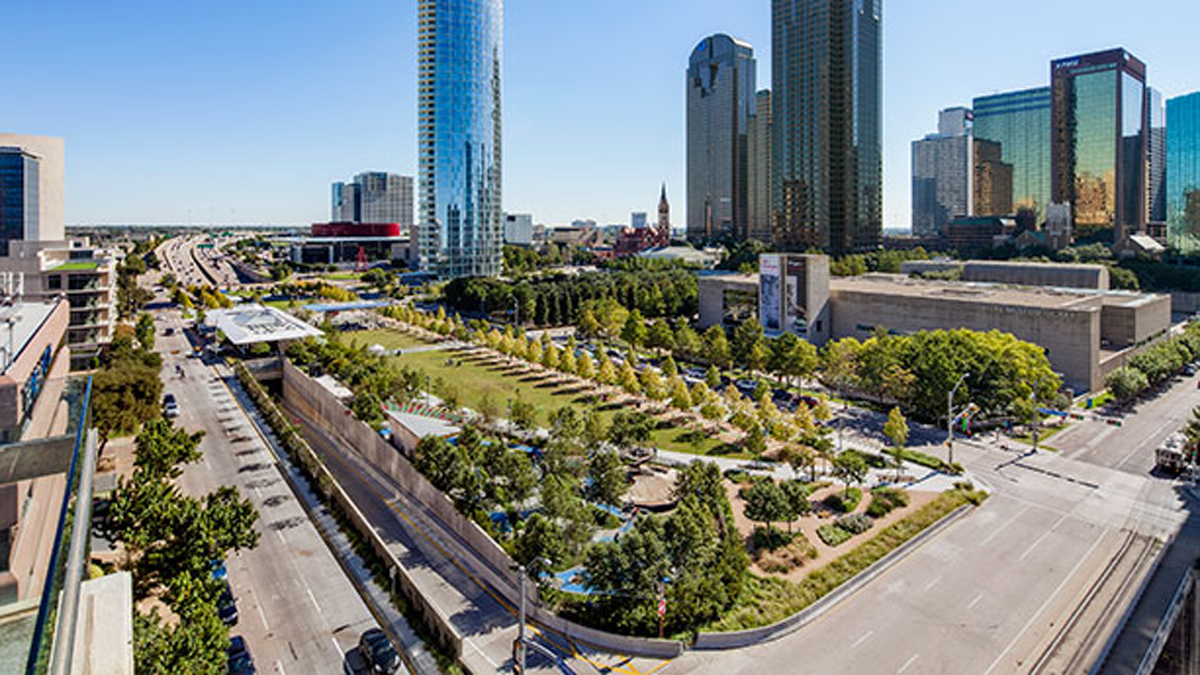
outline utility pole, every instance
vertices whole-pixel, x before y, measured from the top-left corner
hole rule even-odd
[[[947,411],[947,431],[948,463],[953,465],[954,417],[954,409],[953,405],[956,392],[963,383],[970,375],[970,373],[964,373],[948,394]]]

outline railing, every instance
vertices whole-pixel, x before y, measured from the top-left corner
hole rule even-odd
[[[54,645],[54,635],[47,635],[47,629],[57,617],[57,600],[65,579],[67,560],[61,558],[61,549],[64,538],[74,533],[77,524],[90,529],[90,522],[78,523],[72,518],[77,486],[76,477],[80,470],[93,471],[94,467],[81,467],[80,458],[86,431],[90,425],[90,399],[92,391],[92,379],[89,375],[83,395],[83,401],[76,426],[76,435],[73,453],[47,571],[47,581],[43,587],[26,667],[26,675],[45,675]]]

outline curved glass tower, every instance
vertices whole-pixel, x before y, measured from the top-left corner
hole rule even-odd
[[[421,267],[444,279],[468,276],[492,276],[501,272],[503,232],[501,197],[501,69],[503,18],[503,0],[420,0],[418,7],[419,88],[418,92],[420,200],[418,246]]]

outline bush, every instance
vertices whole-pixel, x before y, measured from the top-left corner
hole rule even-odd
[[[792,542],[794,535],[779,530],[773,527],[769,528],[760,527],[756,527],[753,532],[751,541],[752,545],[755,550],[768,550],[773,551],[788,545]]]
[[[837,525],[826,524],[818,527],[818,535],[825,544],[830,547],[836,547],[847,541],[854,535]]]
[[[861,489],[854,487],[845,492],[841,492],[831,495],[824,500],[825,505],[836,512],[845,513],[849,513],[855,510],[861,501],[862,493]]]
[[[868,516],[860,514],[854,514],[837,519],[836,526],[854,535],[862,534],[870,529],[873,524],[873,519]]]
[[[864,452],[857,450],[848,450],[843,454],[852,454],[861,457],[869,467],[877,469],[885,469],[888,465],[885,458],[877,454]]]
[[[884,487],[872,490],[872,500],[867,510],[867,514],[874,518],[880,518],[885,516],[893,510],[907,506],[910,501],[909,495],[900,489]]]

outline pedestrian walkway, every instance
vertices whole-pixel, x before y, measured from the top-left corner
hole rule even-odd
[[[390,600],[388,590],[376,583],[364,560],[355,552],[351,542],[298,467],[293,464],[283,446],[234,375],[223,365],[218,365],[218,372],[277,459],[292,488],[316,527],[374,616],[403,651],[405,665],[412,675],[440,675],[440,670],[434,657],[426,648],[424,642]]]

